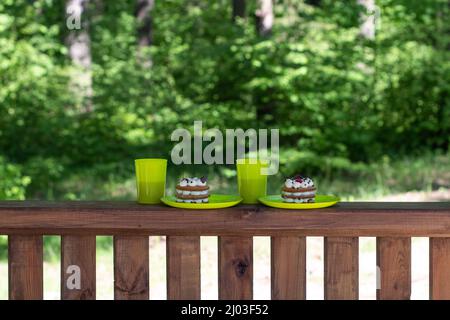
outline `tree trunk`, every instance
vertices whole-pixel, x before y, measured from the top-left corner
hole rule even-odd
[[[272,30],[274,22],[274,13],[273,8],[274,4],[274,0],[258,0],[259,7],[255,13],[255,20],[256,30],[260,37],[264,38],[268,37],[272,34]],[[261,127],[267,124],[270,124],[273,120],[273,115],[272,117],[274,106],[272,101],[264,102],[264,97],[262,96],[257,98],[256,105],[256,116],[259,126]],[[271,87],[262,94],[271,96],[273,93]]]
[[[91,44],[89,32],[89,21],[85,17],[89,0],[67,0],[66,5],[67,21],[67,25],[69,32],[66,38],[66,43],[68,48],[69,56],[74,66],[74,71],[71,76],[71,89],[73,92],[75,97],[79,98],[82,106],[86,112],[92,111],[92,73],[91,69],[92,63],[91,48]]]
[[[376,12],[375,0],[357,0],[358,4],[362,6],[365,10],[361,13],[360,35],[364,38],[370,40],[375,40],[376,14],[375,10]]]
[[[139,47],[144,47],[149,46],[153,43],[152,26],[152,18],[150,12],[153,8],[154,4],[154,0],[137,0],[136,6],[135,15],[138,21],[138,43]]]
[[[259,9],[255,12],[256,22],[256,26],[258,34],[263,37],[269,36],[271,34],[274,22],[273,1],[275,0],[259,0]]]
[[[246,8],[246,0],[233,0],[233,21],[235,21],[237,17],[244,18],[245,18]]]
[[[154,6],[154,0],[137,0],[135,14],[138,24],[137,37],[138,35],[138,58],[144,67],[150,67],[152,64],[152,60],[148,52],[145,48],[149,47],[153,41],[152,18],[150,13]]]

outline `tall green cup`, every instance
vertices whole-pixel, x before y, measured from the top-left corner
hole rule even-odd
[[[258,203],[258,198],[266,195],[267,185],[267,175],[263,175],[261,172],[263,167],[268,168],[268,162],[263,160],[253,159],[238,159],[236,163],[237,169],[238,183],[238,187],[240,195],[243,199],[242,203],[247,204],[254,204]]]
[[[135,162],[137,189],[137,195],[138,203],[145,204],[156,204],[160,203],[160,199],[164,196],[165,192],[167,161],[166,159],[137,159]]]

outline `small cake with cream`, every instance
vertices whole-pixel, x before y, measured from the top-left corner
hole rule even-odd
[[[282,189],[282,197],[284,202],[291,203],[310,203],[315,201],[316,188],[312,179],[308,177],[304,177],[300,175],[294,176],[296,177],[286,179]]]
[[[199,178],[196,177],[192,178],[184,178],[180,180],[176,187],[176,202],[193,203],[207,203],[209,200],[209,187],[207,184],[207,178],[205,177]]]

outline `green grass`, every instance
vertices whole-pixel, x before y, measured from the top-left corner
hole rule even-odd
[[[428,191],[450,187],[450,154],[433,154],[429,153],[418,157],[408,157],[394,158],[386,156],[379,161],[367,164],[356,164],[350,169],[325,176],[313,175],[320,193],[330,193],[335,194],[346,200],[359,200],[370,199],[386,195],[411,191]],[[87,171],[81,171],[60,182],[56,187],[55,199],[88,200],[135,200],[135,183],[133,173],[116,176],[112,174],[100,178],[96,176],[94,168]],[[207,174],[209,178],[209,183],[213,191],[220,193],[237,193],[235,169],[223,168],[218,172],[213,172],[210,167],[192,166],[194,171],[188,172],[169,170],[166,187],[170,195],[178,178],[184,175],[199,175]],[[268,193],[278,193],[285,177],[281,173],[268,177]],[[300,174],[309,175],[307,171]]]
[[[331,180],[319,180],[318,183],[321,192],[327,192],[337,194],[346,200],[360,200],[371,199],[392,194],[414,191],[430,191],[450,188],[450,154],[442,155],[443,154],[434,155],[428,154],[421,157],[393,159],[386,157],[381,161],[367,165],[365,169],[353,174],[344,175]]]

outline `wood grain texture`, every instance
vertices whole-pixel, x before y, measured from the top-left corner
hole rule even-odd
[[[219,274],[219,300],[251,300],[253,296],[253,237],[222,236],[218,238]]]
[[[146,236],[114,236],[114,300],[149,300],[149,238]]]
[[[429,248],[430,256],[429,276],[430,290],[430,299],[437,300],[450,300],[450,238],[430,238]]]
[[[8,237],[8,261],[9,283],[9,300],[39,300],[43,299],[43,240],[42,236],[28,235],[29,236],[14,235]]]
[[[81,236],[65,235],[61,237],[61,298],[64,300],[95,300],[96,296],[96,236]],[[80,279],[78,283],[74,276],[79,272]]]
[[[357,300],[359,297],[359,263],[358,259],[359,255],[359,240],[355,237],[326,237],[324,240],[324,297],[328,300]]]
[[[302,236],[335,236],[339,237],[374,236],[417,236],[450,237],[450,203],[341,203],[329,208],[314,210],[286,210],[253,205],[242,205],[231,208],[216,210],[184,210],[156,205],[140,205],[130,202],[37,202],[31,201],[19,202],[1,201],[0,206],[0,233],[7,234],[68,234],[110,235],[115,234],[145,235],[230,235],[251,236],[260,235],[285,236],[289,235]]]
[[[306,299],[306,237],[271,237],[271,296],[273,300],[302,300]]]
[[[411,238],[395,237],[390,237],[386,238],[382,238],[377,238],[377,246],[376,250],[377,258],[377,263],[380,281],[379,282],[380,287],[377,290],[377,300],[406,300],[410,299],[411,293]]]
[[[196,236],[191,237],[185,236],[171,236],[167,238],[166,246],[167,250],[166,258],[167,260],[167,298],[173,300],[199,300],[201,296],[200,291],[200,237]]]

